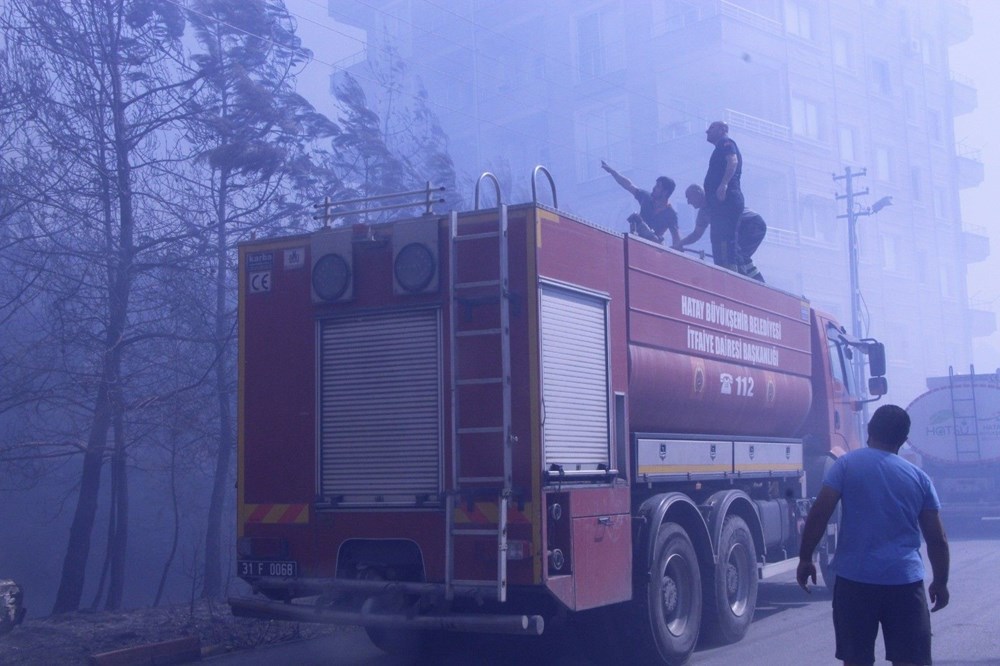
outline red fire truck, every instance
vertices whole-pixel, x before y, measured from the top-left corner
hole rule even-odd
[[[875,340],[857,340],[806,300],[632,235],[609,231],[536,201],[375,225],[318,229],[315,233],[247,242],[240,246],[238,502],[238,573],[258,594],[229,600],[234,613],[245,616],[363,625],[377,646],[392,651],[431,631],[540,634],[548,621],[600,615],[602,627],[622,626],[620,649],[650,663],[683,664],[702,634],[723,642],[739,641],[752,621],[759,579],[794,567],[803,520],[822,472],[832,458],[859,446],[858,413],[865,394],[850,385],[851,362],[869,356],[869,393],[884,394],[884,349]]]

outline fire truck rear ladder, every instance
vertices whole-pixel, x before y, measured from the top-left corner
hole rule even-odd
[[[507,235],[507,206],[501,203],[499,185],[494,176],[487,173],[479,178],[491,178],[497,190],[497,229],[487,231],[463,232],[459,229],[457,213],[452,212],[450,222],[451,252],[449,289],[451,308],[450,325],[451,347],[452,466],[449,497],[446,503],[446,597],[452,599],[456,588],[494,588],[498,602],[507,601],[507,541],[508,513],[512,492],[511,369],[510,349],[508,240]],[[466,538],[474,540],[492,535],[497,539],[497,580],[455,580],[456,541]],[[460,456],[463,440],[483,435],[502,436],[503,466],[501,476],[485,477],[463,477]],[[496,338],[501,358],[501,377],[459,377],[457,369],[460,346],[473,345],[484,338]],[[471,427],[463,420],[461,395],[483,385],[499,385],[502,390],[502,404],[497,417],[498,422],[487,426]],[[488,238],[497,238],[499,270],[495,278],[463,281],[458,259],[463,247]],[[480,528],[455,525],[455,506],[461,502],[470,502],[495,490],[497,500],[496,527]],[[464,302],[475,299],[477,307],[497,307],[499,311],[499,328],[467,328],[459,325]],[[479,183],[476,185],[476,207],[479,207]],[[485,292],[495,294],[485,298],[473,299]]]
[[[949,385],[952,408],[953,428],[956,450],[956,460],[963,462],[972,462],[981,460],[982,456],[978,428],[978,412],[976,399],[974,377],[975,377],[974,366],[970,366],[970,373],[967,384],[963,381],[956,381],[957,377],[954,372],[953,368],[949,365]],[[960,427],[960,423],[964,423],[965,427]]]

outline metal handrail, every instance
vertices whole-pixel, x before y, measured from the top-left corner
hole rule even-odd
[[[499,182],[495,175],[490,172],[484,172],[478,179],[475,186],[475,209],[476,211],[480,210],[480,185],[485,178],[489,178],[494,184],[496,192],[496,203],[498,208],[502,204],[501,195],[501,190]]]
[[[532,193],[532,197],[533,203],[537,204],[538,202],[536,187],[536,177],[539,172],[541,172],[545,175],[549,182],[552,194],[552,202],[553,208],[558,209],[556,190],[554,180],[549,171],[542,165],[536,165],[533,170],[531,179]]]

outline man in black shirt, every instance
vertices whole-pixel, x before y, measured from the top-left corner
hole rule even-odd
[[[735,246],[736,254],[736,266],[739,273],[762,282],[764,278],[752,261],[752,256],[759,246],[766,234],[767,226],[761,215],[745,207],[737,225]],[[706,205],[705,194],[700,185],[692,184],[685,191],[686,200],[697,212],[694,230],[673,247],[682,250],[685,246],[696,242],[703,236],[705,229],[709,227],[711,221]]]
[[[706,131],[706,139],[715,146],[704,181],[706,205],[711,221],[710,237],[712,245],[714,264],[736,271],[739,258],[736,248],[736,232],[741,215],[744,209],[744,199],[740,185],[742,166],[742,156],[736,144],[728,135],[728,125],[722,121],[713,121]]]
[[[638,188],[627,178],[621,175],[603,160],[600,166],[611,175],[620,186],[632,194],[640,205],[640,213],[629,217],[632,232],[661,244],[667,231],[671,233],[672,244],[676,245],[680,239],[678,229],[678,217],[668,200],[675,188],[675,182],[670,178],[663,176],[658,177],[651,192]]]

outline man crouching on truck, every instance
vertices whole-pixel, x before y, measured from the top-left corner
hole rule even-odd
[[[934,577],[927,590],[935,612],[948,605],[949,548],[939,514],[940,503],[932,482],[924,472],[896,454],[909,434],[910,419],[906,411],[895,405],[885,405],[876,410],[868,425],[868,447],[850,452],[838,459],[826,474],[821,491],[807,517],[803,533],[796,581],[808,592],[808,581],[816,582],[816,568],[811,559],[838,501],[842,501],[842,526],[832,567],[837,574],[833,596],[833,617],[836,640],[836,657],[849,666],[875,664],[874,643],[881,623],[887,659],[895,666],[931,665],[931,627],[923,581],[925,574],[919,549],[921,532],[925,540]]]
[[[676,245],[680,239],[678,229],[678,215],[669,202],[669,198],[675,189],[675,181],[665,176],[658,177],[651,192],[637,187],[627,178],[623,176],[602,160],[601,168],[610,174],[620,186],[632,194],[640,205],[640,213],[629,216],[630,231],[655,242],[662,243],[665,234],[669,229],[672,244]]]
[[[752,256],[763,240],[768,229],[761,215],[745,207],[736,226],[735,251],[737,272],[763,283],[764,279],[761,273],[752,260]],[[685,191],[686,200],[697,212],[694,230],[674,245],[674,249],[683,250],[685,246],[698,241],[712,222],[707,208],[704,190],[698,184],[691,184]],[[713,254],[717,249],[717,243],[713,248]]]

